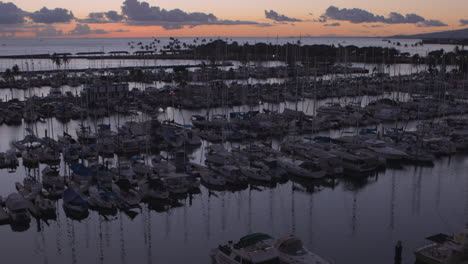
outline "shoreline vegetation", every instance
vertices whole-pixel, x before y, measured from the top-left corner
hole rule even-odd
[[[464,65],[465,69],[468,59],[468,52],[457,47],[452,51],[438,50],[430,52],[425,56],[416,54],[412,55],[408,52],[400,52],[397,48],[403,45],[399,42],[394,43],[396,47],[359,47],[352,45],[347,46],[337,45],[303,45],[300,41],[279,45],[269,43],[241,44],[235,41],[231,43],[224,40],[214,40],[208,43],[194,44],[181,43],[178,39],[172,38],[169,44],[157,50],[157,40],[147,44],[141,42],[137,43],[129,42],[130,49],[139,49],[135,51],[88,52],[41,54],[9,55],[0,56],[0,59],[48,59],[53,60],[57,58],[99,60],[125,60],[129,59],[136,60],[206,60],[212,62],[229,60],[244,63],[251,61],[284,61],[290,65],[296,62],[306,63],[313,66],[337,63],[355,63],[394,64],[398,63],[421,64]],[[410,46],[423,45],[433,40],[425,40]]]

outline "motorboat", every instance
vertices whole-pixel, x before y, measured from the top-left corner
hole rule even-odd
[[[281,264],[278,250],[273,246],[274,240],[270,235],[259,233],[254,233],[249,235],[248,235],[241,238],[237,244],[230,241],[225,245],[219,245],[218,247],[211,250],[211,258],[213,263],[218,264],[235,264],[239,263],[260,264]]]
[[[281,263],[290,264],[332,264],[332,262],[328,261],[304,247],[301,240],[293,236],[289,236],[278,239],[275,244],[275,248],[278,250]]]
[[[419,248],[414,251],[417,263],[426,264],[438,264],[465,263],[463,257],[466,256],[466,251],[468,244],[468,224],[467,224],[464,231],[458,234],[452,235],[444,234],[440,233],[427,237],[426,239],[429,243]]]

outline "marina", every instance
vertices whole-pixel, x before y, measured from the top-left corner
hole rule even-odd
[[[421,240],[434,232],[449,233],[463,228],[467,215],[468,178],[463,177],[468,161],[466,78],[459,65],[438,65],[401,73],[395,64],[392,70],[375,70],[349,64],[333,64],[323,68],[311,67],[306,61],[281,64],[269,63],[245,66],[242,62],[211,64],[194,62],[177,65],[159,60],[160,69],[96,69],[72,71],[51,70],[50,74],[28,70],[18,75],[3,76],[0,128],[0,196],[0,237],[0,247],[7,262],[26,263],[33,257],[47,263],[118,263],[143,262],[184,263],[188,257],[198,263],[286,263],[393,263],[395,243],[402,241],[404,263],[412,263],[420,257],[415,250],[421,247]],[[30,256],[19,253],[24,247],[31,251]]]

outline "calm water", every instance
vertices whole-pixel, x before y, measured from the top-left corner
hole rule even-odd
[[[106,218],[93,211],[86,220],[79,222],[65,218],[59,202],[58,221],[47,224],[41,223],[40,228],[33,222],[30,229],[20,233],[12,231],[8,225],[0,227],[2,263],[184,263],[209,263],[208,251],[213,247],[251,232],[267,232],[277,237],[292,234],[299,236],[307,247],[340,263],[393,263],[393,248],[397,240],[402,240],[404,247],[404,263],[413,263],[412,250],[421,245],[423,237],[440,232],[455,232],[461,230],[468,213],[468,180],[465,173],[468,168],[468,158],[464,156],[454,156],[438,160],[432,168],[408,166],[398,170],[386,170],[358,185],[338,180],[336,188],[318,188],[312,193],[304,192],[302,186],[291,182],[272,188],[258,188],[235,192],[209,192],[203,187],[201,193],[181,202],[179,206],[164,212],[158,212],[146,205],[133,220],[122,213]],[[20,169],[12,174],[2,171],[0,193],[5,194],[13,191],[13,182],[22,180],[26,172]]]

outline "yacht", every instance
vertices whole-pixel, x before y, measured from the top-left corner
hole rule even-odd
[[[236,264],[240,263],[259,264],[280,264],[280,257],[277,249],[272,246],[274,239],[268,235],[260,233],[255,233],[242,237],[236,245],[230,240],[227,245],[219,245],[218,247],[211,250],[211,254],[212,263],[217,264]]]
[[[303,246],[302,241],[297,238],[293,236],[289,236],[282,238],[278,239],[275,244],[275,248],[278,250],[281,263],[300,264],[332,264],[332,262],[328,261],[307,249]]]
[[[465,263],[466,259],[462,257],[467,255],[468,243],[468,223],[465,227],[464,232],[455,235],[439,234],[434,235],[426,238],[430,243],[426,245],[415,250],[414,253],[416,257],[417,263],[426,264],[448,264]]]

